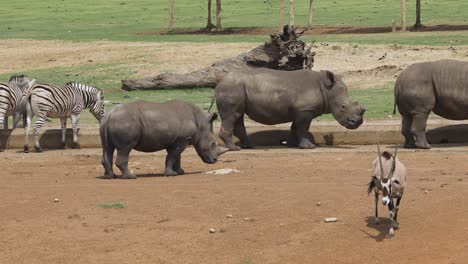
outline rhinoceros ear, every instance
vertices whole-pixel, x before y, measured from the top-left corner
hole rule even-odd
[[[325,71],[325,77],[323,81],[323,86],[324,84],[325,88],[330,89],[334,86],[336,82],[335,80],[335,76],[332,72],[328,71]]]
[[[211,123],[218,118],[218,114],[214,112],[215,113],[210,113],[210,115],[208,117],[210,123]]]

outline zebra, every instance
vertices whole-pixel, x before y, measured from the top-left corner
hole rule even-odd
[[[16,128],[17,120],[19,120],[19,114],[18,112],[24,110],[24,105],[26,101],[25,94],[35,83],[35,79],[31,80],[25,75],[13,75],[8,83],[0,83],[0,128],[8,129],[8,116],[13,114],[15,115],[13,128]],[[3,151],[2,145],[0,141],[0,152]]]
[[[71,117],[73,133],[73,143],[72,148],[81,148],[78,142],[77,127],[81,112],[88,107],[90,111],[99,122],[104,115],[104,102],[103,91],[98,88],[76,82],[68,82],[63,87],[46,84],[36,84],[29,92],[27,96],[28,100],[27,109],[27,126],[26,133],[29,134],[31,119],[34,114],[37,117],[34,125],[34,145],[37,152],[43,151],[39,143],[39,131],[43,125],[46,117],[60,118],[62,131],[61,138],[62,148],[65,148],[66,122],[68,117]],[[26,135],[26,142],[24,146],[24,152],[28,153],[29,149]]]
[[[28,76],[27,76],[23,74],[19,75],[15,75],[11,76],[8,82],[8,83],[12,83],[17,85],[21,90],[24,94],[25,91],[28,87],[28,83],[31,81]],[[16,128],[21,116],[25,110],[25,104],[24,104],[19,108],[21,109],[17,109],[13,116],[13,129],[15,129]],[[4,129],[8,129],[8,119],[5,115],[3,126]],[[23,121],[25,122],[25,118]]]

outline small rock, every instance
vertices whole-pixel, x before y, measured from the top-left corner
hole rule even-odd
[[[209,231],[209,233],[214,233],[217,231],[213,228],[210,228]]]
[[[329,218],[325,218],[324,221],[328,223],[332,222],[336,222],[339,220],[335,217],[327,217]]]
[[[60,199],[56,198],[55,197],[54,202],[59,202],[59,200]]]
[[[425,190],[424,193],[427,194],[430,192],[427,190]]]
[[[233,215],[232,214],[228,214],[227,213],[226,218],[233,218]]]
[[[316,206],[321,206],[321,202],[320,201],[316,203]]]
[[[221,174],[221,175],[233,173],[235,172],[236,173],[240,172],[240,171],[236,169],[226,168],[225,169],[221,169],[210,171],[205,172],[205,174],[214,174],[216,175]]]
[[[245,221],[255,221],[255,218],[252,218],[247,217],[243,218]]]

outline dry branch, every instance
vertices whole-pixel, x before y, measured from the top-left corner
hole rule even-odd
[[[134,80],[122,80],[122,90],[151,90],[181,88],[208,87],[214,87],[231,71],[248,69],[260,67],[289,71],[303,69],[311,69],[313,65],[315,52],[311,52],[311,47],[298,38],[305,32],[293,27],[284,26],[283,31],[284,32],[270,35],[271,41],[259,46],[248,52],[239,55],[233,58],[225,59],[214,63],[210,66],[196,71],[184,74],[168,73],[162,73],[157,76]]]

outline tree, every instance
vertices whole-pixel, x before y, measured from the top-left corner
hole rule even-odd
[[[168,30],[172,30],[174,26],[174,0],[169,0],[169,21]]]
[[[308,30],[311,30],[312,25],[313,11],[313,0],[309,0],[309,8],[308,23]]]
[[[206,30],[210,30],[215,27],[212,23],[211,16],[211,6],[212,0],[208,0],[208,14],[207,23]]]
[[[222,9],[221,8],[221,0],[216,0],[216,30],[221,30],[221,13]]]
[[[418,29],[416,28],[422,28],[423,26],[421,22],[421,2],[420,0],[416,0],[416,21],[414,27],[414,28]]]
[[[270,35],[271,41],[255,48],[248,52],[239,55],[235,57],[214,62],[211,66],[191,72],[183,74],[171,73],[161,73],[155,76],[134,80],[122,80],[122,90],[152,90],[182,88],[207,87],[215,87],[229,72],[240,70],[249,70],[255,68],[266,68],[290,71],[302,69],[310,69],[313,67],[315,52],[310,51],[312,47],[299,39],[304,31],[298,31],[296,28],[285,25],[282,33],[279,33]]]
[[[406,31],[406,0],[401,0],[401,31]]]
[[[294,2],[295,2],[294,0],[290,0],[290,13],[289,22],[289,26],[294,26],[295,20],[294,13],[295,15],[295,6]]]
[[[280,15],[279,31],[282,31],[284,24],[284,0],[280,0],[280,12],[279,17]]]

